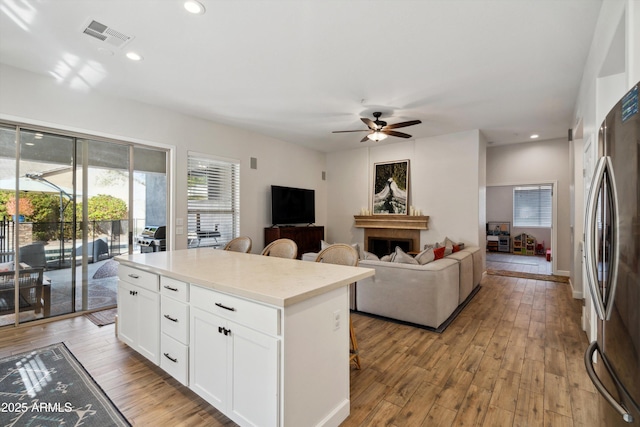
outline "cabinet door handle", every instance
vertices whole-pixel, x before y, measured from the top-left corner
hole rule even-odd
[[[219,333],[223,333],[226,337],[227,336],[231,333],[231,330],[220,326],[219,328],[218,326],[218,331]]]
[[[174,318],[167,314],[165,314],[164,317],[169,320],[173,322],[178,322],[178,319],[176,318]]]
[[[169,290],[172,291],[177,292],[178,290],[178,288],[170,287],[172,286],[165,285],[164,288]]]
[[[231,307],[228,307],[220,303],[215,303],[215,305],[226,310],[233,311],[235,311],[235,308]]]
[[[131,290],[129,291],[130,295],[134,295],[133,296],[137,295],[138,292],[137,291],[133,291]]]
[[[139,279],[141,277],[135,274],[128,274],[128,277],[135,279]]]
[[[171,357],[168,353],[164,353],[164,356],[171,361],[175,363],[177,363],[177,358],[175,358]]]

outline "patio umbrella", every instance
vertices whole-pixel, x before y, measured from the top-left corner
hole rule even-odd
[[[25,176],[26,177],[20,177],[18,181],[19,191],[24,192],[60,193],[62,191],[69,196],[73,193],[72,189],[36,179],[29,178]],[[13,178],[7,178],[3,179],[0,179],[0,190],[5,190],[16,191],[16,180]],[[75,195],[79,197],[79,194]]]

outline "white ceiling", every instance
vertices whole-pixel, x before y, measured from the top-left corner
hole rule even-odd
[[[184,10],[181,0],[0,0],[0,62],[49,76],[76,90],[101,92],[148,103],[326,151],[402,141],[391,137],[380,143],[358,142],[366,133],[331,134],[335,130],[366,129],[359,118],[380,110],[388,123],[419,119],[423,124],[400,129],[416,138],[479,129],[494,145],[528,141],[530,133],[540,133],[540,139],[566,138],[584,67],[602,0],[201,0],[207,9],[205,15],[191,15]],[[81,32],[91,18],[134,38],[121,49],[97,40]],[[131,49],[145,57],[142,62],[132,62],[124,56]]]

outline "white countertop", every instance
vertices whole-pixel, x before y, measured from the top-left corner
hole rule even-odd
[[[115,259],[120,263],[187,282],[280,307],[286,307],[373,275],[375,270],[367,268],[351,267],[233,252],[210,248],[200,248],[116,256]]]

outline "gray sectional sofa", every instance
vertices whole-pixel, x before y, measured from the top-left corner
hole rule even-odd
[[[461,304],[465,303],[481,281],[483,269],[480,247],[468,247],[443,258],[421,265],[374,260],[360,260],[359,266],[375,269],[375,275],[358,282],[351,289],[351,309],[358,311],[431,328],[438,329],[443,326]],[[314,261],[316,254],[303,254],[303,260]]]

